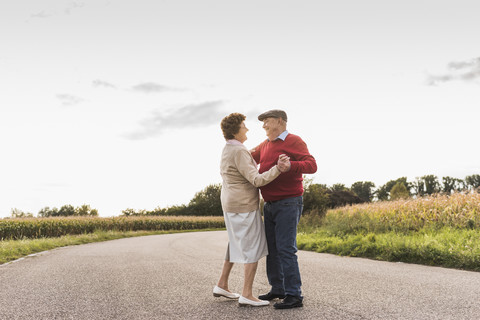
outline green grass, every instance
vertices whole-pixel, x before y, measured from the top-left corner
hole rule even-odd
[[[343,207],[327,211],[325,215],[305,214],[299,223],[297,242],[299,249],[355,257],[364,257],[379,260],[412,263],[476,271],[480,271],[480,194],[475,193],[455,194],[448,196],[441,195],[411,200],[389,201]]]
[[[141,236],[165,234],[185,232],[224,230],[225,229],[202,229],[200,230],[180,230],[158,231],[129,231],[125,232],[115,231],[96,231],[92,233],[79,235],[69,235],[53,238],[28,239],[16,240],[8,240],[0,241],[0,265],[20,258],[32,254],[60,247],[112,240],[116,239]]]
[[[297,242],[299,249],[345,256],[362,257],[385,261],[402,262],[461,269],[475,271],[480,271],[480,230],[459,229],[446,227],[441,229],[425,229],[418,231],[401,232],[365,233],[336,234],[329,231],[327,227],[318,227],[314,231],[298,233]]]

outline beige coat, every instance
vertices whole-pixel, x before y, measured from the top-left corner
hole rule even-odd
[[[254,211],[259,208],[259,192],[258,187],[264,186],[272,181],[281,174],[276,165],[268,171],[261,174],[258,173],[257,165],[253,159],[250,153],[244,145],[226,144],[223,150],[221,159],[220,168],[221,175],[223,179],[221,194],[221,198],[222,208],[224,212],[244,213]]]

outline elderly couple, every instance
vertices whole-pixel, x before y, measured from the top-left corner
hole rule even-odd
[[[262,121],[268,138],[254,149],[249,151],[243,144],[247,139],[245,122],[246,116],[234,112],[222,119],[221,126],[226,142],[222,155],[220,168],[223,181],[221,193],[221,200],[229,241],[221,276],[213,291],[214,296],[238,300],[240,306],[269,306],[269,301],[279,298],[284,300],[274,304],[275,309],[286,309],[304,306],[301,291],[301,279],[296,254],[297,250],[296,243],[297,226],[302,212],[303,204],[302,197],[303,193],[302,174],[316,172],[317,168],[315,159],[309,152],[305,143],[300,137],[290,133],[286,130],[287,116],[283,110],[270,110],[258,116],[258,120]],[[259,259],[267,255],[266,265],[268,281],[271,286],[270,292],[257,298],[253,296],[252,287]],[[242,295],[231,292],[228,285],[229,275],[234,263],[244,263],[244,282]],[[259,189],[264,200],[264,223],[259,208]]]

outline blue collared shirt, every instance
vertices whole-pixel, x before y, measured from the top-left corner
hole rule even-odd
[[[289,133],[288,134],[288,130],[286,130],[283,132],[275,139],[274,140],[280,139],[284,141],[285,141],[286,138]]]

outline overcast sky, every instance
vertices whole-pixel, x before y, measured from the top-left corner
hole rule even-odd
[[[98,209],[101,216],[116,216],[125,208],[148,209],[186,203],[207,185],[220,182],[219,161],[224,142],[219,125],[222,118],[233,111],[247,114],[248,139],[245,144],[250,149],[266,138],[256,115],[269,109],[280,108],[288,112],[288,130],[302,137],[317,160],[318,172],[312,176],[315,182],[326,184],[372,181],[378,186],[405,175],[410,181],[425,174],[463,178],[468,175],[480,173],[480,149],[477,142],[480,113],[480,4],[476,1],[424,1],[344,0],[336,1],[120,0],[61,1],[57,0],[3,1],[0,5],[0,217],[9,216],[12,207],[36,214],[41,208],[88,204]]]

